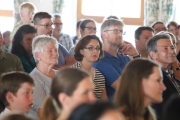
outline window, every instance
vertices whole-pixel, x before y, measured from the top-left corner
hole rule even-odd
[[[0,31],[2,31],[2,32],[6,30],[10,30],[11,31],[13,29],[14,25],[13,10],[14,7],[13,6],[14,2],[13,4],[13,0],[0,0]]]
[[[143,17],[144,1],[142,0],[78,0],[78,20],[82,18],[91,18],[100,23],[102,22],[105,16],[111,15],[115,15],[122,18],[125,24],[132,25],[143,25]]]

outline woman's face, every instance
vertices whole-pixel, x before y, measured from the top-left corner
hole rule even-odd
[[[71,96],[68,96],[67,101],[68,99],[68,103],[67,104],[71,110],[78,106],[79,105],[83,103],[90,102],[88,103],[93,102],[97,101],[96,100],[96,96],[95,98],[93,91],[94,91],[94,86],[91,78],[89,77],[84,78],[79,84],[78,84],[76,89]]]
[[[125,118],[119,111],[115,110],[108,110],[104,113],[103,114],[98,120],[125,120]]]
[[[80,31],[81,37],[82,37],[89,34],[96,34],[96,26],[94,22],[91,22],[87,23],[83,31],[81,28]]]
[[[91,39],[89,43],[86,45],[84,49],[80,50],[80,52],[83,56],[83,60],[91,62],[93,62],[93,63],[97,61],[99,57],[100,51],[100,46],[98,40],[95,39]]]
[[[170,25],[168,29],[169,33],[170,32],[175,36],[177,36],[178,32],[178,30],[175,26],[171,25]]]
[[[159,67],[155,67],[153,69],[153,73],[151,75],[150,74],[148,78],[144,78],[142,82],[142,84],[144,92],[145,99],[143,100],[145,100],[144,103],[146,108],[150,103],[157,103],[162,102],[163,98],[162,100],[162,94],[163,92],[166,88],[163,83],[163,79],[161,69]]]
[[[21,42],[22,47],[23,46],[26,51],[31,53],[32,51],[32,41],[35,36],[35,33],[31,33],[33,34],[25,34],[22,41]]]
[[[43,53],[38,53],[38,58],[36,59],[40,59],[38,61],[48,65],[53,65],[57,64],[59,55],[58,53],[58,49],[54,43],[48,43],[43,50]]]

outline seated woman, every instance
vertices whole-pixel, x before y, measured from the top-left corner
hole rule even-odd
[[[68,117],[73,109],[80,104],[87,102],[95,102],[96,99],[93,93],[94,88],[91,77],[85,72],[84,72],[81,70],[73,68],[66,68],[61,70],[60,70],[53,80],[52,82],[50,95],[45,101],[44,106],[43,104],[43,109],[40,116],[41,120],[67,120]]]
[[[121,81],[118,88],[114,99],[115,103],[119,104],[120,105],[120,109],[119,109],[125,116],[127,120],[154,120],[156,119],[154,113],[153,115],[152,109],[150,106],[151,103],[157,103],[162,102],[162,94],[163,92],[166,88],[163,83],[163,79],[161,69],[159,65],[147,59],[137,59],[132,61],[125,67],[125,68],[121,76]]]
[[[125,118],[117,109],[118,107],[112,103],[110,102],[97,102],[93,104],[87,103],[82,104],[73,110],[71,114],[67,120],[125,120]]]
[[[12,43],[11,53],[12,53],[18,56],[20,59],[24,68],[25,72],[30,73],[36,66],[36,64],[34,58],[32,54],[32,41],[36,34],[36,32],[35,28],[29,25],[24,25],[19,28],[14,36]]]
[[[53,69],[53,67],[58,61],[58,44],[57,40],[53,37],[48,36],[44,35],[39,35],[33,39],[32,48],[33,55],[37,64],[37,67],[33,69],[33,70],[30,74],[30,75],[34,80],[35,83],[34,96],[33,106],[30,111],[29,114],[37,120],[39,119],[39,115],[42,107],[42,103],[46,97],[47,96],[48,96],[50,92],[50,88],[52,83],[52,79],[53,79],[57,71]]]
[[[96,96],[98,101],[101,99],[107,99],[107,96],[105,86],[105,79],[101,72],[98,70],[92,67],[93,63],[97,61],[103,57],[102,43],[100,42],[99,38],[95,35],[89,35],[82,37],[77,44],[74,51],[75,52],[74,56],[77,61],[72,67],[80,69],[85,71],[90,74],[93,80],[94,85],[95,87],[94,92]]]
[[[82,21],[79,27],[80,27],[79,31],[80,29],[80,36],[83,37],[86,35],[91,34],[96,34],[96,24],[94,20],[92,19],[86,19]],[[74,53],[75,46],[71,48],[69,52],[70,54],[71,55],[72,55],[73,57]],[[76,40],[76,43],[78,43],[78,40]]]

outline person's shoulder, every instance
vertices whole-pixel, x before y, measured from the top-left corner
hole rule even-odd
[[[5,52],[4,53],[5,58],[12,59],[12,60],[16,59],[20,59],[19,58],[18,56],[11,53]]]

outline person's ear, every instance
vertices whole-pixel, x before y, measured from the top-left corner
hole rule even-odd
[[[35,57],[39,62],[41,59],[41,53],[39,52],[35,52]]]
[[[103,40],[107,39],[107,36],[106,32],[102,32],[101,35],[101,36],[103,39]]]
[[[80,33],[82,37],[84,33],[84,32],[80,27]]]
[[[150,51],[149,55],[151,59],[156,60],[157,60],[157,53],[152,51]]]
[[[81,56],[82,55],[84,55],[84,50],[82,48],[80,51]]]
[[[6,95],[6,100],[9,102],[7,103],[12,103],[14,100],[14,96],[12,92],[7,92]]]
[[[72,100],[70,100],[68,95],[64,93],[60,93],[58,96],[58,99],[62,106],[69,106],[67,105],[71,104]]]

